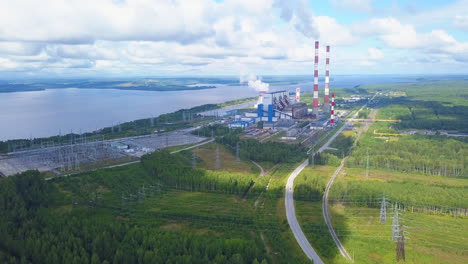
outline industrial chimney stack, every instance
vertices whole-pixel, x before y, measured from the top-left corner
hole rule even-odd
[[[312,104],[313,111],[313,115],[314,113],[317,118],[318,116],[318,109],[319,105],[318,92],[318,59],[319,43],[317,40],[315,43],[315,53],[314,72],[314,81],[313,100],[313,106]]]
[[[296,102],[300,102],[300,89],[298,86],[296,89]]]
[[[330,50],[330,46],[326,46],[326,73],[325,80],[324,99],[323,112],[328,112],[330,111],[329,94],[329,69],[330,55],[329,57]]]
[[[334,108],[335,104],[334,99],[334,93],[332,93],[331,103],[330,118],[330,124],[333,126],[335,122],[335,115]]]

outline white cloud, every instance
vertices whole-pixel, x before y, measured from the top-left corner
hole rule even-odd
[[[368,47],[368,56],[370,60],[378,60],[384,58],[384,53],[379,49],[374,47],[370,47],[369,49]]]
[[[463,30],[468,31],[468,15],[457,15],[456,17],[455,15],[454,24],[455,26]]]
[[[316,21],[320,35],[320,40],[324,43],[335,45],[348,45],[355,44],[358,40],[358,38],[352,34],[351,30],[347,27],[340,24],[334,18],[326,16],[316,16]]]
[[[10,70],[44,74],[50,72],[63,73],[72,72],[126,74],[140,73],[145,74],[231,74],[247,68],[256,73],[310,73],[314,58],[313,43],[316,39],[320,41],[320,63],[323,63],[325,45],[332,45],[333,72],[364,66],[391,62],[396,51],[407,51],[421,55],[420,61],[429,62],[440,59],[461,63],[468,57],[465,43],[457,41],[446,27],[421,31],[417,22],[408,17],[375,17],[351,26],[338,18],[324,15],[314,15],[313,9],[319,2],[302,0],[226,0],[219,3],[212,0],[59,0],[16,0],[3,4],[0,10],[0,55],[1,59],[0,71]],[[447,24],[463,29],[466,21],[463,5],[458,3],[455,11],[445,8],[441,11],[430,13],[419,12],[414,16],[423,21],[433,18],[441,19],[451,12],[455,14]],[[333,0],[334,4],[350,9],[355,8],[378,15],[370,0]],[[374,39],[382,42],[377,44],[369,41]]]
[[[27,0],[17,0],[8,2],[7,7],[0,8],[0,38],[4,40],[53,42],[64,43],[91,43],[97,40],[112,40],[116,41],[131,40],[173,41],[184,43],[194,42],[214,34],[211,28],[210,20],[214,6],[210,0],[173,1],[167,0],[152,1],[144,0],[130,0],[117,4],[110,0],[70,0],[66,1],[54,0],[41,1]]]
[[[386,18],[375,18],[365,22],[354,25],[353,29],[355,33],[365,36],[375,36],[390,47],[395,48],[433,48],[441,45],[452,44],[456,42],[453,37],[442,30],[433,30],[427,33],[418,33],[412,24],[402,24],[398,19],[391,17]]]
[[[305,36],[309,38],[319,38],[319,33],[317,29],[312,11],[309,7],[306,0],[275,0],[274,6],[279,8],[281,12],[281,18],[288,22],[292,21],[295,29],[300,32]]]
[[[351,10],[361,12],[369,12],[373,11],[373,7],[372,4],[373,0],[331,0],[331,3],[337,8],[347,10]]]
[[[27,56],[36,55],[40,53],[44,45],[36,43],[18,42],[0,42],[0,54],[16,55],[23,56]]]

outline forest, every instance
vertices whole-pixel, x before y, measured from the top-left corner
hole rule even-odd
[[[219,192],[240,195],[246,192],[249,187],[254,183],[254,178],[252,174],[238,173],[234,173],[223,171],[214,171],[192,168],[187,161],[183,159],[182,155],[172,155],[166,151],[160,151],[142,157],[142,165],[150,175],[170,186],[178,190],[199,191]]]
[[[166,220],[184,216],[172,213],[161,214],[142,214],[142,210],[135,210],[135,206],[144,206],[139,202],[129,202],[134,205],[130,207],[121,207],[119,194],[136,192],[141,184],[151,185],[157,183],[154,178],[138,166],[107,171],[103,170],[74,177],[58,179],[54,182],[45,182],[38,171],[29,171],[17,176],[0,180],[0,257],[0,263],[221,263],[267,263],[264,250],[258,243],[241,232],[233,233],[226,232],[214,235],[210,232],[197,233],[195,229],[182,232],[168,230],[160,227]],[[204,217],[210,221],[227,221],[219,217],[211,218]],[[146,200],[159,198],[151,198],[148,191]],[[132,181],[128,179],[128,173],[132,174]],[[189,218],[196,219],[194,215]]]
[[[240,154],[243,158],[260,162],[265,161],[276,163],[286,162],[291,163],[298,162],[306,157],[306,149],[298,144],[289,144],[271,141],[262,142],[252,139],[241,139],[237,133],[230,133],[222,137],[218,137],[216,141],[225,145],[235,153],[238,143],[239,145]]]

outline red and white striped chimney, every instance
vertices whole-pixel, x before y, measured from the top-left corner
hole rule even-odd
[[[323,108],[324,112],[328,112],[330,110],[329,95],[329,69],[330,55],[329,57],[330,50],[330,46],[326,46],[326,73],[325,80],[324,99],[324,103]]]
[[[300,102],[300,89],[298,86],[296,89],[296,102]]]
[[[313,114],[315,114],[317,118],[318,116],[318,109],[319,105],[318,96],[318,57],[319,47],[319,43],[317,40],[315,43],[315,52],[314,71],[314,81],[313,100],[313,104],[312,106],[313,110]]]
[[[334,93],[332,93],[331,103],[330,118],[330,124],[333,125],[334,125],[335,121],[335,115],[334,108],[335,104],[334,99]]]

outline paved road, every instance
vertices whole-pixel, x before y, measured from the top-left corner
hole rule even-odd
[[[295,212],[293,192],[294,188],[293,187],[294,181],[295,179],[305,167],[309,164],[308,159],[307,159],[302,163],[292,172],[287,181],[286,187],[285,198],[285,203],[287,218],[288,222],[293,233],[302,250],[307,256],[310,259],[316,264],[320,263],[324,263],[320,258],[316,252],[312,247],[307,239],[304,234],[298,222]],[[344,130],[345,126],[342,126],[316,153],[324,151],[337,136],[339,134]]]
[[[330,218],[328,207],[328,199],[329,191],[335,179],[343,167],[347,160],[349,156],[346,156],[341,162],[339,166],[334,173],[327,184],[324,195],[322,201],[322,213],[325,221],[327,225],[329,231],[332,237],[342,256],[347,259],[352,261],[352,259],[342,244],[333,228]],[[318,152],[320,152],[326,149],[331,141],[338,135],[340,134],[345,127],[351,123],[349,120],[329,141],[320,148]],[[352,118],[356,118],[361,110],[365,108],[368,103],[366,103],[354,114]],[[359,139],[361,134],[364,129],[361,129],[358,134],[354,143],[353,146],[356,144]],[[375,98],[376,94],[368,101],[369,102]],[[366,123],[366,127],[370,126]]]
[[[256,162],[252,160],[251,161],[252,163],[257,166],[260,170],[259,178],[260,177],[262,177],[266,174],[265,171],[261,165]]]
[[[334,230],[330,219],[328,208],[328,199],[329,191],[336,177],[339,173],[343,167],[348,157],[346,157],[341,161],[340,165],[336,170],[329,181],[326,187],[323,199],[322,200],[322,213],[323,215],[329,231],[342,256],[349,260],[353,260],[352,259],[342,244]]]
[[[322,261],[305,236],[298,222],[295,212],[293,193],[293,186],[294,180],[300,173],[308,164],[308,159],[307,159],[293,171],[287,180],[285,196],[285,203],[287,219],[291,229],[295,237],[301,248],[308,258],[312,260],[316,264],[323,264],[324,262]]]
[[[315,264],[320,263],[324,263],[310,244],[303,232],[297,220],[295,212],[293,192],[293,185],[295,179],[305,167],[309,164],[308,159],[307,159],[302,163],[292,172],[287,181],[285,196],[285,203],[287,218],[288,222],[293,233],[302,250]],[[342,255],[347,259],[352,260],[333,229],[329,216],[328,209],[328,192],[334,180],[345,163],[347,158],[342,160],[340,165],[333,175],[329,182],[328,182],[324,196],[322,208],[324,217],[330,232],[334,240]],[[316,153],[322,152],[328,148],[330,144],[351,122],[348,122],[340,128]],[[353,116],[353,118],[357,117],[358,113],[368,105],[364,104]],[[370,101],[375,98],[375,94]]]

